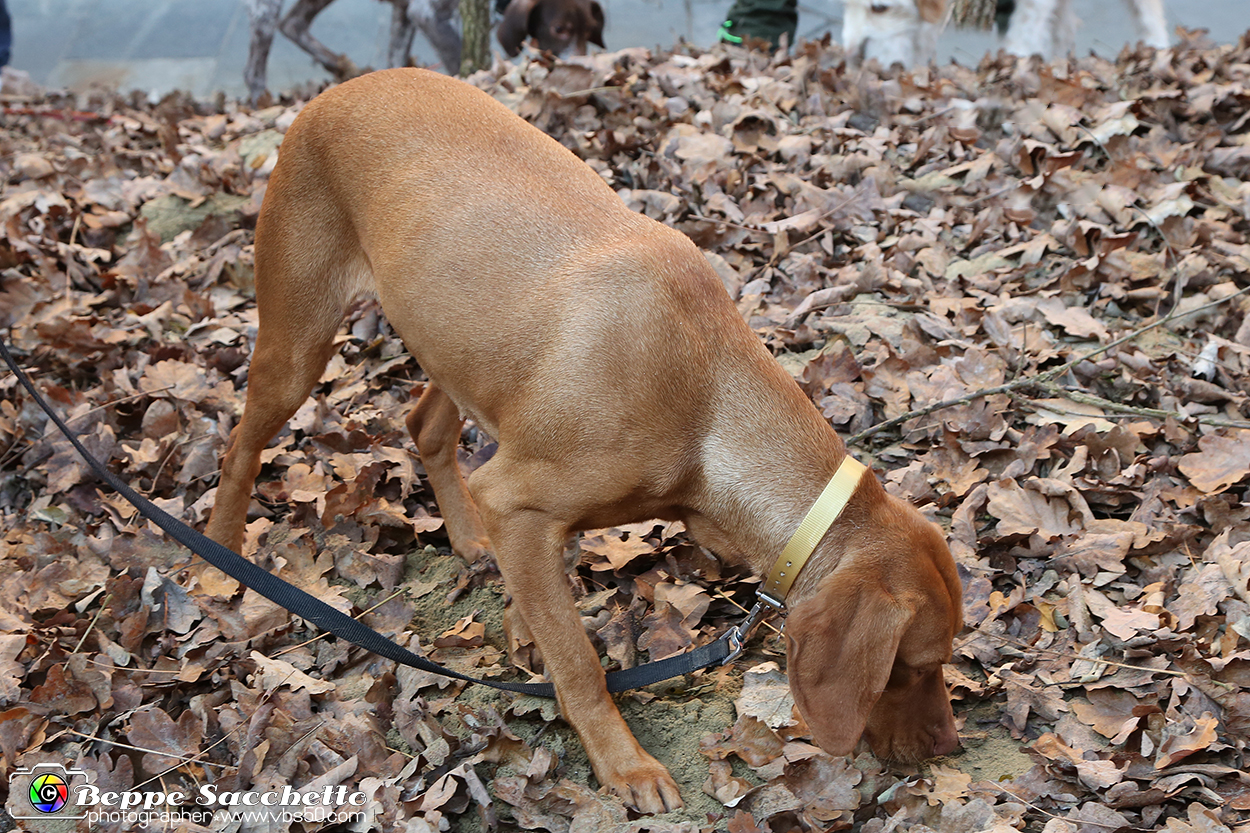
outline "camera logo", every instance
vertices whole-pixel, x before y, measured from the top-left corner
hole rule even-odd
[[[69,784],[67,780],[56,773],[49,772],[38,775],[31,782],[28,794],[32,806],[41,813],[48,814],[60,811],[68,801]]]
[[[59,764],[38,764],[31,768],[22,768],[15,771],[9,781],[13,819],[62,818],[84,818],[86,808],[79,808],[72,800],[74,788],[87,782],[87,773],[81,770],[69,769]]]

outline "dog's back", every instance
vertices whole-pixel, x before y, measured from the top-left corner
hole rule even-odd
[[[673,443],[671,461],[694,453],[679,441],[702,416],[678,405],[703,401],[666,388],[669,362],[711,368],[726,352],[753,357],[766,374],[776,373],[775,363],[737,314],[718,278],[688,237],[630,210],[603,180],[573,154],[483,92],[436,73],[403,68],[363,76],[324,93],[304,108],[284,139],[257,227],[257,293],[263,327],[298,302],[305,327],[312,320],[329,341],[352,297],[375,290],[388,319],[427,373],[492,436],[503,441],[511,429],[566,442],[587,432],[586,413],[598,413],[588,447]],[[639,424],[614,424],[606,415],[636,413],[640,408],[669,416]],[[501,404],[526,415],[526,425],[502,425]],[[532,407],[517,406],[532,393]]]

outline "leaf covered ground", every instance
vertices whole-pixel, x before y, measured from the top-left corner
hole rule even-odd
[[[921,767],[899,768],[864,754],[832,759],[810,744],[785,694],[783,645],[764,631],[737,665],[619,699],[631,726],[681,782],[684,812],[642,819],[599,792],[576,740],[550,705],[411,672],[314,631],[166,540],[93,477],[8,374],[0,380],[0,779],[41,762],[72,763],[109,790],[345,786],[369,796],[355,830],[790,831],[795,830],[1245,833],[1250,802],[1250,504],[1250,241],[1250,40],[1217,49],[1192,36],[1180,48],[1041,65],[1009,59],[890,72],[851,70],[827,41],[778,60],[736,50],[625,51],[567,63],[502,64],[472,80],[581,155],[636,209],[681,229],[704,249],[745,318],[862,458],[947,530],[965,585],[964,625],[949,672],[964,749]],[[282,135],[301,101],[253,111],[235,104],[40,95],[6,98],[0,142],[0,317],[21,360],[98,456],[169,512],[202,526],[212,502],[220,451],[242,408],[249,346],[255,336],[251,231]],[[424,377],[371,302],[354,308],[322,383],[265,456],[246,553],[288,580],[442,662],[476,674],[523,680],[539,665],[529,646],[506,643],[500,580],[450,556],[432,495],[402,423]],[[692,545],[676,525],[595,531],[570,544],[573,591],[605,664],[627,667],[713,639],[751,602],[755,579]],[[489,438],[466,431],[462,460],[469,470],[487,455]],[[213,829],[317,829],[275,819],[246,826],[217,817]]]

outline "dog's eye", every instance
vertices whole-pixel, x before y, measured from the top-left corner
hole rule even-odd
[[[886,4],[875,3],[870,6],[871,12],[875,14],[884,14],[890,10],[890,6]]]

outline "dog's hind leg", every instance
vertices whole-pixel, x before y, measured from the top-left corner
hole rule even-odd
[[[431,381],[426,387],[407,419],[407,426],[416,444],[446,526],[452,549],[470,564],[489,554],[489,541],[478,511],[459,468],[456,453],[464,420],[454,402]]]
[[[308,397],[334,350],[334,339],[347,308],[365,282],[369,268],[351,226],[333,210],[327,196],[312,188],[290,194],[290,177],[278,172],[273,177],[257,226],[256,263],[256,292],[259,327],[250,367],[244,416],[231,434],[214,505],[205,534],[238,552],[243,544],[247,510],[263,449]]]

